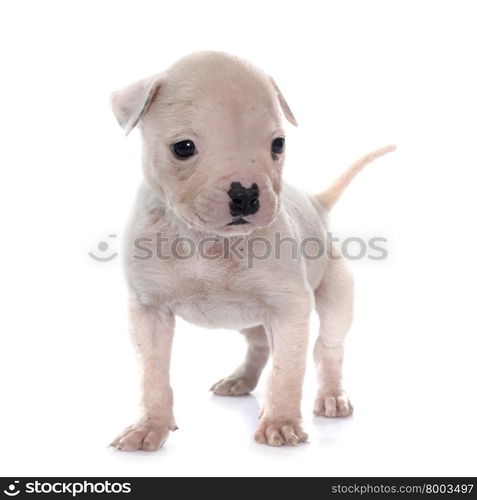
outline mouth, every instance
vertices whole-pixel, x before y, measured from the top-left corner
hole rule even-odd
[[[240,218],[235,219],[231,222],[227,224],[228,226],[233,225],[238,225],[249,224],[249,221],[246,220],[240,217]]]

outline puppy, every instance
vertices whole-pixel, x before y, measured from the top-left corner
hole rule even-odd
[[[243,60],[220,52],[201,52],[184,57],[163,73],[139,81],[111,95],[113,113],[127,134],[137,125],[142,133],[144,182],[139,190],[125,238],[124,259],[130,295],[130,323],[132,340],[138,352],[142,371],[142,412],[139,420],[120,434],[111,444],[121,450],[156,450],[163,445],[170,431],[177,429],[173,413],[173,392],[168,379],[175,315],[202,327],[238,329],[249,343],[245,360],[232,374],[212,386],[213,393],[224,396],[239,396],[253,391],[270,354],[273,363],[255,440],[272,446],[295,445],[308,439],[302,427],[300,409],[311,309],[316,308],[320,318],[320,334],[313,350],[319,386],[313,413],[330,417],[346,417],[354,411],[341,383],[344,338],[352,322],[353,280],[336,248],[318,258],[306,258],[292,246],[312,237],[315,244],[325,241],[328,228],[328,212],[352,178],[366,163],[394,149],[391,145],[360,159],[331,187],[317,196],[304,195],[281,181],[285,152],[285,136],[281,113],[295,126],[296,119],[273,79]],[[154,252],[145,244],[154,242]]]

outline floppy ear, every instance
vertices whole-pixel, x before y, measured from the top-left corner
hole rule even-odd
[[[272,77],[270,77],[271,82],[277,93],[277,96],[283,113],[289,122],[296,126],[298,126],[298,124],[288,104],[280,90],[278,86]]]
[[[125,129],[126,135],[137,125],[148,109],[154,97],[157,93],[163,81],[161,75],[155,75],[133,83],[121,90],[114,92],[111,96],[110,100],[113,112],[122,128]]]

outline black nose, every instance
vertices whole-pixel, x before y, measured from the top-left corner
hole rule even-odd
[[[259,198],[259,188],[255,183],[249,188],[244,188],[240,182],[232,182],[228,194],[231,199],[229,205],[229,209],[232,216],[244,216],[257,213],[260,207]]]

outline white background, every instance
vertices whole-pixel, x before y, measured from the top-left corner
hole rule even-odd
[[[1,415],[0,475],[315,475],[476,475],[476,418],[476,218],[477,120],[476,31],[474,2],[404,1],[219,1],[143,2],[105,2],[2,2],[0,10],[0,43],[1,51],[0,134],[1,274],[2,295],[0,363]],[[346,387],[355,406],[355,415],[345,421],[311,417],[315,388],[310,354],[303,409],[311,443],[294,448],[273,449],[252,442],[264,383],[250,396],[232,399],[215,397],[206,391],[213,382],[227,375],[241,360],[245,344],[236,332],[200,330],[179,320],[172,359],[178,431],[171,435],[164,449],[156,453],[119,453],[106,445],[137,416],[138,387],[134,355],[127,336],[126,291],[118,258],[103,265],[87,256],[110,234],[120,234],[140,178],[140,142],[137,130],[125,139],[108,106],[109,92],[163,69],[183,55],[201,49],[224,50],[247,58],[271,74],[280,85],[301,126],[289,129],[286,180],[316,193],[358,156],[388,143],[398,143],[398,151],[367,168],[351,186],[332,214],[336,233],[345,236],[386,236],[389,258],[380,262],[365,260],[350,263],[356,278],[356,314],[346,350]],[[318,322],[314,317],[312,339],[316,337]],[[109,239],[111,252],[119,242]]]

